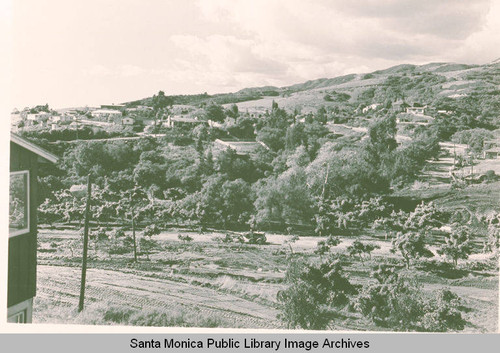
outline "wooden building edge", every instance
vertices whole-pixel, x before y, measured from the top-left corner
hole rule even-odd
[[[7,305],[7,322],[27,323],[31,322],[33,307],[33,299],[36,294],[37,237],[37,180],[39,163],[49,162],[54,163],[58,162],[58,157],[16,134],[11,132],[10,145],[9,208],[9,229],[8,262]]]

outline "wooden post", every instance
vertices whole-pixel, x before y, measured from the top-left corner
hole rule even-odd
[[[83,248],[82,263],[82,267],[81,282],[79,302],[78,311],[81,312],[84,307],[85,286],[86,276],[87,263],[88,241],[89,225],[90,211],[91,189],[91,185],[90,174],[87,177],[87,197],[85,213],[84,232]]]
[[[135,216],[136,215],[132,214],[132,224],[133,240],[133,244],[134,258],[134,262],[137,262],[137,249],[136,242],[135,225]]]

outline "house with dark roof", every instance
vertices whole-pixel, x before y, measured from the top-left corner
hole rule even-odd
[[[7,304],[7,322],[26,323],[31,322],[33,306],[33,299],[36,293],[37,223],[37,193],[38,189],[37,180],[38,164],[43,163],[54,163],[58,162],[58,157],[14,133],[11,133],[10,144],[10,171],[9,194],[9,234],[8,257]]]

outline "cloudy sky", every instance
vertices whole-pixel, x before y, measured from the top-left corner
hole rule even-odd
[[[11,25],[10,43],[3,43],[11,46],[11,100],[14,107],[48,103],[52,108],[122,102],[149,96],[161,89],[168,94],[214,93],[235,91],[246,87],[269,85],[282,86],[317,78],[372,71],[403,63],[421,64],[438,61],[449,61],[478,64],[487,63],[500,57],[500,0],[214,0],[17,0],[2,6],[2,22]]]

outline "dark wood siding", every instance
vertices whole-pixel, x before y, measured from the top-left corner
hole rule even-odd
[[[36,193],[37,189],[37,164],[38,156],[14,143],[10,143],[10,172],[28,170],[30,175],[29,186],[29,232],[25,234],[9,237],[8,282],[8,306],[14,305],[35,296],[36,292],[36,266],[37,236],[37,223],[36,219],[37,201]]]

